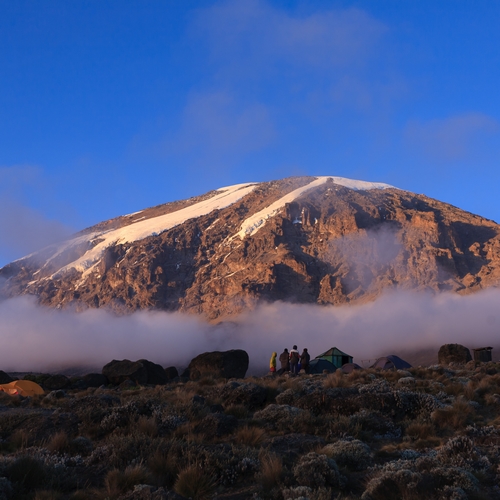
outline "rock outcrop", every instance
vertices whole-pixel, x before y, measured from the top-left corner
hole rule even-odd
[[[191,199],[159,206],[105,222],[81,232],[68,242],[50,247],[0,268],[0,296],[35,295],[41,304],[62,308],[108,307],[121,313],[145,309],[156,309],[194,313],[219,321],[253,307],[260,301],[286,301],[321,304],[345,304],[374,299],[387,288],[465,294],[500,285],[500,226],[494,222],[425,196],[393,188],[330,178],[296,177],[277,181],[225,188]]]
[[[249,364],[249,357],[245,350],[232,350],[223,352],[217,351],[204,353],[199,355],[192,360],[183,376],[187,376],[192,380],[197,380],[205,376],[209,376],[217,378],[244,378]]]
[[[442,365],[448,365],[453,363],[465,365],[468,362],[472,360],[471,354],[468,348],[462,345],[458,344],[446,344],[441,346],[438,352],[438,363]]]
[[[138,361],[122,360],[114,360],[104,366],[102,370],[102,376],[103,374],[112,385],[119,385],[128,380],[140,385],[149,384],[159,385],[167,383],[167,376],[163,368],[159,365],[143,359]]]

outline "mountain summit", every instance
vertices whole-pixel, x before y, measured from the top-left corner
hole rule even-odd
[[[467,293],[500,284],[500,226],[494,222],[430,198],[398,189],[386,184],[360,181],[331,176],[293,177],[271,182],[238,184],[211,191],[201,196],[157,206],[100,223],[77,234],[72,238],[16,261],[0,269],[1,295],[7,297],[28,294],[36,295],[41,304],[57,307],[106,307],[122,312],[144,309],[157,309],[201,314],[212,320],[225,318],[252,307],[260,301],[291,301],[299,303],[340,304],[371,300],[389,288]]]

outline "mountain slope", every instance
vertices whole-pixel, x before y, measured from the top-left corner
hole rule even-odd
[[[382,184],[331,177],[297,177],[270,182],[242,184],[213,191],[199,197],[163,205],[101,223],[78,234],[70,240],[47,248],[10,264],[0,270],[3,297],[34,293],[42,304],[57,307],[109,307],[118,311],[130,311],[147,308],[198,313],[213,319],[224,318],[252,307],[259,301],[285,300],[303,303],[340,304],[371,300],[388,287],[466,293],[500,284],[500,225],[444,203]]]

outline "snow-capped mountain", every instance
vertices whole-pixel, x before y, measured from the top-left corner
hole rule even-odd
[[[3,297],[34,293],[42,304],[58,307],[109,307],[119,311],[150,309],[178,310],[204,314],[211,319],[226,317],[251,307],[261,300],[281,300],[305,303],[336,304],[373,299],[388,287],[465,293],[500,284],[500,226],[494,222],[426,197],[398,189],[386,184],[360,181],[331,176],[289,178],[278,181],[240,184],[221,188],[201,196],[162,205],[100,223],[79,233],[69,240],[47,248],[0,268]]]

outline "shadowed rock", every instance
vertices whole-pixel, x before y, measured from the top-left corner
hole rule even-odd
[[[189,376],[191,380],[197,380],[204,376],[211,376],[217,378],[244,378],[249,364],[249,357],[245,350],[231,350],[222,352],[218,351],[205,353],[201,354],[192,360],[183,376]]]
[[[111,384],[115,385],[119,385],[125,381],[130,380],[140,385],[149,384],[158,385],[165,384],[168,380],[166,374],[162,366],[144,359],[136,361],[124,360],[114,360],[104,366],[101,373],[108,379]]]
[[[107,385],[108,381],[107,377],[101,374],[93,373],[83,376],[82,379],[83,383],[88,387],[99,387],[103,385]]]

